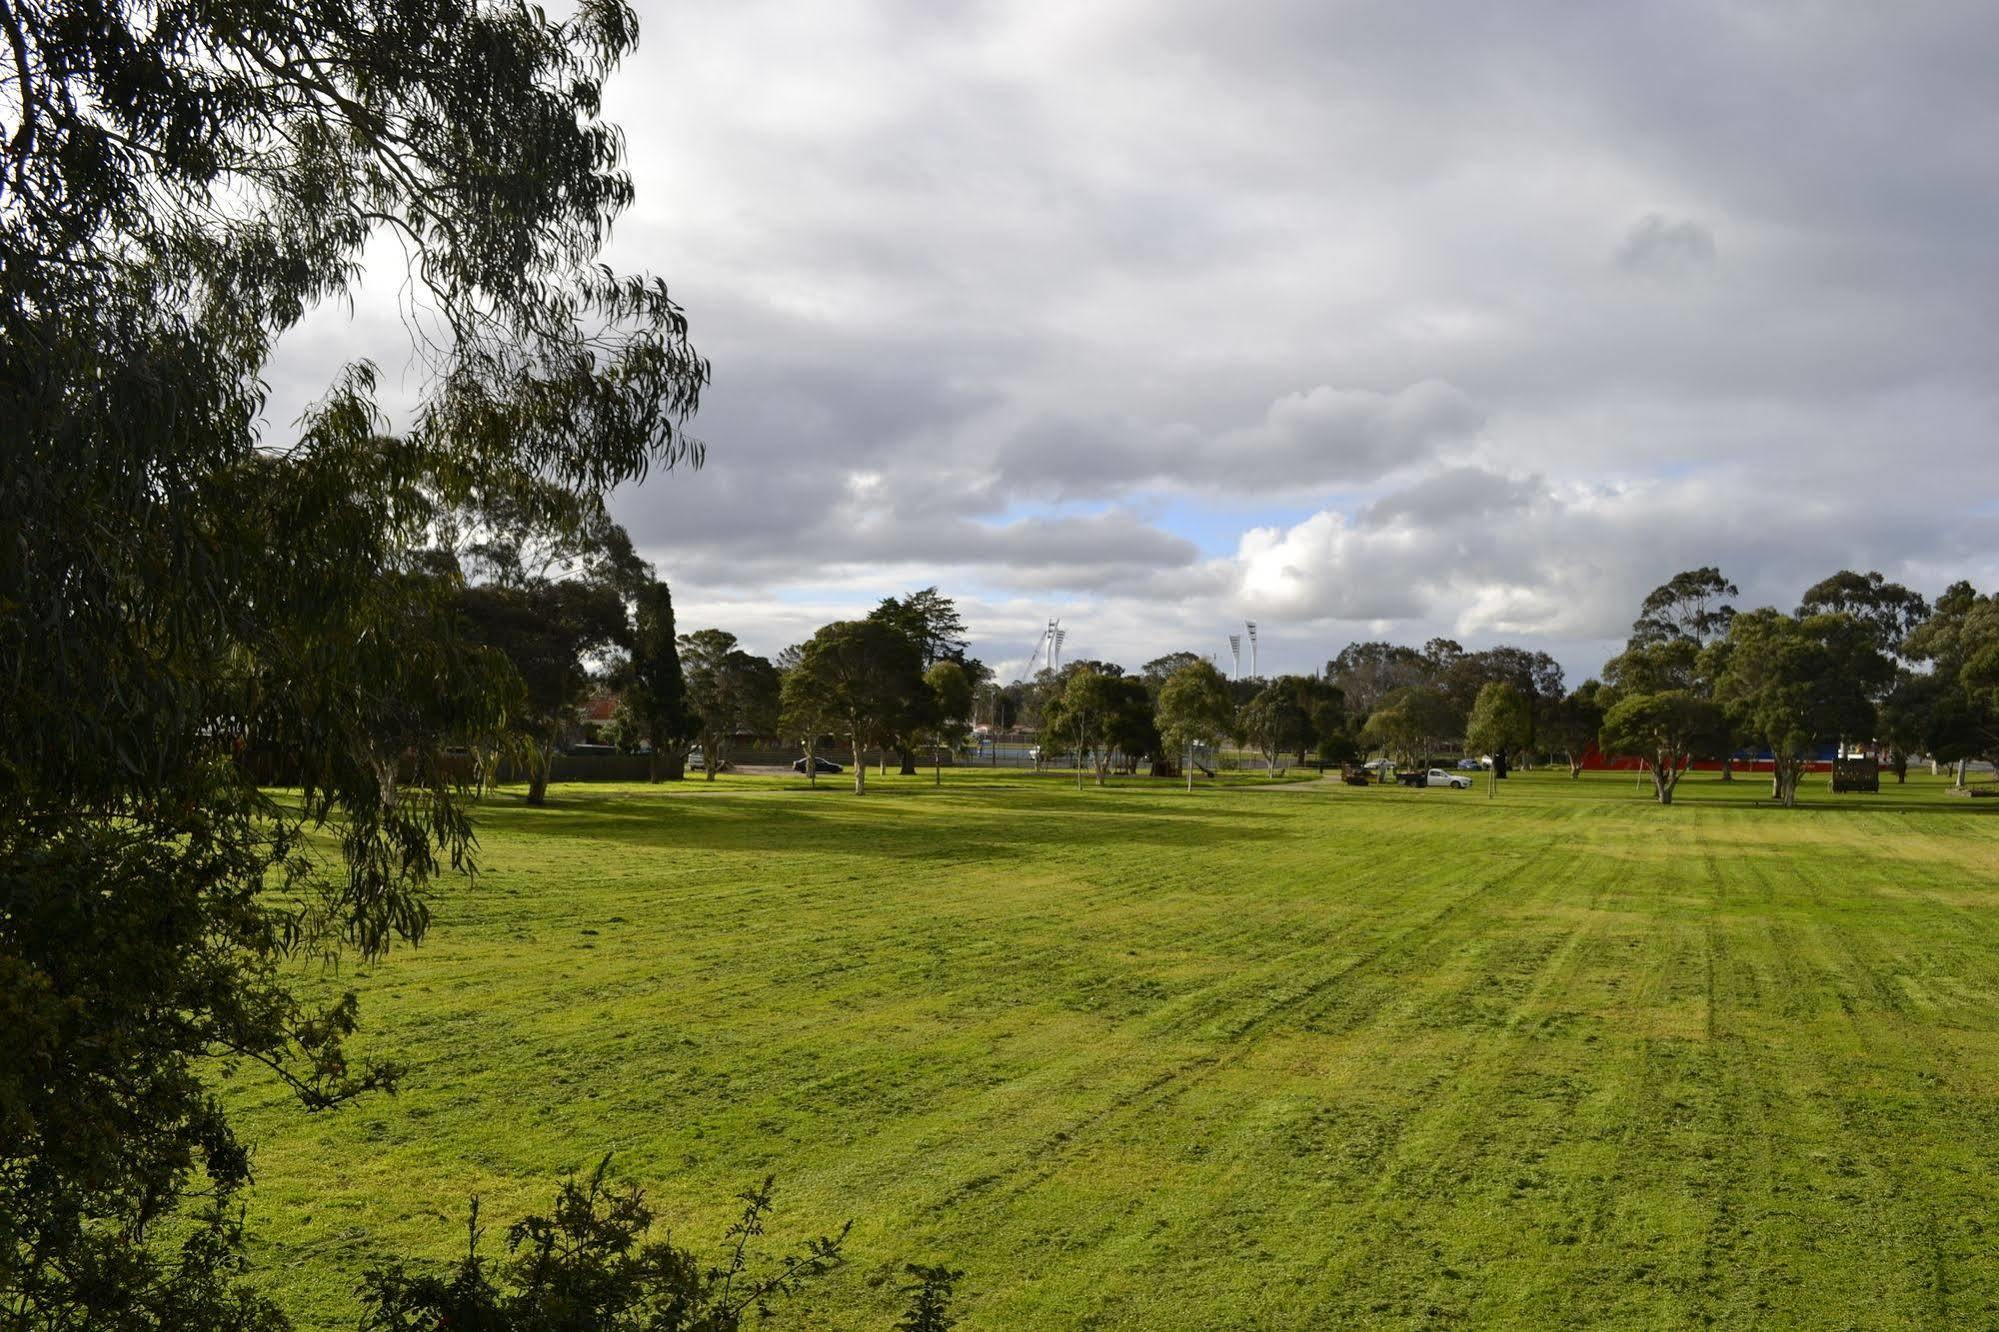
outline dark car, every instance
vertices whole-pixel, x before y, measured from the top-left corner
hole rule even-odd
[[[813,762],[816,773],[839,773],[843,771],[842,765],[823,758],[815,758]],[[801,774],[807,772],[807,758],[801,757],[792,764],[793,770]]]

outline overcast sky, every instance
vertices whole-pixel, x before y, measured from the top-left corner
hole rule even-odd
[[[1957,577],[1999,583],[1994,330],[1999,317],[1999,11],[1989,4],[1411,3],[767,3],[642,4],[643,45],[612,88],[609,113],[626,127],[639,192],[611,258],[668,279],[716,373],[698,423],[709,465],[620,493],[615,509],[674,588],[682,627],[721,625],[768,653],[886,595],[936,583],[962,603],[980,655],[1013,674],[1051,615],[1071,630],[1066,652],[1136,663],[1180,647],[1227,656],[1226,634],[1259,620],[1265,669],[1310,669],[1357,637],[1546,646],[1580,680],[1620,641],[1644,592],[1681,568],[1714,563],[1744,586],[1744,603],[1792,606],[1804,585],[1842,566],[1881,570],[1932,594]],[[285,374],[317,375],[367,333],[366,315],[345,330],[314,326],[287,354]]]

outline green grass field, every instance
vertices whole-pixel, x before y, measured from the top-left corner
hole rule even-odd
[[[548,1203],[560,1178],[614,1152],[616,1174],[644,1183],[677,1240],[714,1252],[739,1188],[777,1174],[780,1238],[854,1224],[846,1266],[788,1307],[782,1327],[889,1327],[902,1263],[943,1259],[964,1270],[961,1328],[1689,1327],[1995,1327],[1999,1315],[1999,809],[1945,795],[1935,779],[1835,801],[1817,780],[1795,812],[1755,805],[1768,780],[1689,777],[1674,808],[1652,806],[1626,777],[1526,773],[1499,794],[1243,784],[1194,794],[1142,779],[1101,791],[1011,773],[871,781],[869,797],[774,778],[662,787],[559,787],[542,811],[503,797],[483,812],[483,876],[443,886],[429,943],[330,979],[362,992],[367,1050],[413,1066],[406,1092],[309,1119],[246,1073],[228,1091],[258,1152],[251,1221],[262,1278],[311,1326],[352,1327],[351,1285],[379,1255],[447,1256],[474,1191],[495,1224]]]

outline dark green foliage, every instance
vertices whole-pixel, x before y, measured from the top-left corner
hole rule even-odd
[[[1648,594],[1632,627],[1631,646],[1643,647],[1675,640],[1689,640],[1697,649],[1725,634],[1736,611],[1722,599],[1739,595],[1740,589],[1722,575],[1718,568],[1712,566],[1681,572]]]
[[[1095,669],[1095,663],[1080,663],[1069,673],[1060,694],[1050,699],[1044,709],[1045,733],[1075,747],[1078,759],[1077,780],[1081,787],[1083,760],[1088,757],[1098,786],[1103,785],[1121,736],[1130,738],[1139,711],[1150,712],[1141,681],[1134,690],[1122,676]]]
[[[926,668],[940,660],[964,661],[967,628],[952,599],[944,596],[933,586],[906,595],[902,598],[885,598],[869,616],[870,620],[895,628],[916,645]]]
[[[1875,695],[1885,692],[1894,678],[1893,663],[1879,647],[1875,627],[1846,613],[1825,613],[1796,618],[1766,609],[1737,615],[1730,628],[1723,666],[1715,672],[1715,696],[1738,731],[1756,737],[1773,755],[1773,796],[1786,806],[1795,805],[1798,782],[1815,746],[1821,743],[1873,738],[1876,722]]]
[[[923,669],[939,661],[964,662],[966,628],[953,601],[933,586],[898,599],[886,597],[869,616],[868,621],[899,633],[914,646]],[[915,774],[914,749],[940,720],[933,698],[927,690],[912,690],[905,696],[899,713],[887,721],[882,743],[897,750],[902,776]]]
[[[1889,655],[1900,655],[1905,641],[1928,617],[1930,607],[1922,596],[1901,585],[1887,581],[1881,573],[1872,571],[1864,575],[1846,569],[1812,586],[1803,595],[1797,614],[1800,619],[1823,613],[1845,613],[1868,625],[1880,651]]]
[[[1604,716],[1603,685],[1591,678],[1560,700],[1543,729],[1542,740],[1556,752],[1562,753],[1568,762],[1572,779],[1580,777],[1586,752],[1597,743]]]
[[[796,664],[787,672],[781,687],[782,714],[801,735],[831,732],[843,735],[851,746],[855,794],[865,793],[864,749],[871,743],[885,745],[920,730],[927,720],[911,725],[911,717],[926,717],[929,697],[918,646],[896,627],[872,619],[824,625],[799,651]]]
[[[1903,723],[1923,736],[1923,746],[1935,757],[1948,761],[1972,758],[1999,759],[1999,595],[1979,595],[1968,581],[1952,585],[1939,599],[1930,618],[1904,644],[1907,656],[1930,663],[1931,673],[1926,684],[1914,686],[1900,700]]]
[[[1350,644],[1326,664],[1324,677],[1340,689],[1357,724],[1365,721],[1382,701],[1398,691],[1433,681],[1433,665],[1414,649],[1390,643],[1378,641]]]
[[[1498,682],[1508,685],[1526,702],[1525,733],[1510,748],[1537,753],[1542,743],[1541,731],[1563,696],[1564,670],[1549,654],[1505,645],[1464,654],[1452,661],[1439,682],[1454,706],[1469,721],[1483,689]]]
[[[1188,752],[1187,782],[1191,792],[1195,767],[1193,752],[1195,745],[1215,745],[1234,725],[1234,713],[1226,683],[1214,665],[1198,658],[1178,666],[1159,688],[1155,719],[1165,744],[1175,751]]]
[[[459,602],[473,639],[498,651],[512,664],[524,685],[526,704],[512,726],[528,748],[531,774],[527,802],[537,806],[545,800],[548,765],[563,730],[592,686],[588,658],[630,641],[625,609],[617,590],[607,584],[579,579],[536,580],[522,584],[493,584],[464,588]]]
[[[1474,753],[1489,753],[1493,759],[1493,777],[1498,780],[1506,777],[1508,760],[1514,752],[1528,745],[1533,737],[1533,708],[1528,698],[1509,681],[1496,680],[1486,683],[1480,690],[1468,717],[1465,740],[1467,750]]]
[[[1361,733],[1362,744],[1385,751],[1397,764],[1406,767],[1421,767],[1428,755],[1458,736],[1462,721],[1442,691],[1426,685],[1401,690],[1382,700],[1369,717]]]
[[[736,734],[768,735],[777,731],[781,684],[777,669],[766,659],[740,650],[734,635],[718,629],[702,629],[679,639],[680,658],[686,670],[687,700],[697,739],[701,743],[704,773],[710,781],[727,763]]]
[[[648,1239],[654,1218],[637,1186],[607,1184],[608,1158],[582,1184],[572,1179],[562,1186],[552,1215],[527,1217],[507,1229],[507,1258],[495,1268],[482,1254],[477,1201],[472,1207],[466,1254],[451,1275],[414,1275],[400,1262],[369,1271],[363,1279],[364,1332],[431,1332],[438,1328],[470,1332],[735,1332],[751,1313],[767,1318],[773,1301],[836,1266],[847,1231],[809,1241],[801,1252],[762,1264],[753,1248],[763,1235],[772,1204],[772,1179],[740,1197],[744,1210],[728,1233],[729,1255],[722,1266],[710,1266],[664,1239]]]
[[[688,702],[685,675],[678,648],[670,590],[665,582],[652,582],[641,588],[636,599],[631,650],[622,683],[624,687],[619,707],[629,713],[638,736],[650,743],[652,758],[651,778],[679,780],[683,774],[687,743],[697,730]]]
[[[1712,701],[1679,688],[1622,695],[1606,711],[1599,740],[1606,753],[1639,757],[1654,782],[1657,802],[1670,805],[1676,788],[1696,754],[1715,745],[1716,737],[1726,733],[1726,724],[1720,708]]]
[[[1311,682],[1304,677],[1284,676],[1269,683],[1238,711],[1235,724],[1238,733],[1264,756],[1268,770],[1274,775],[1278,769],[1278,756],[1284,753],[1301,753],[1314,744],[1316,736],[1309,704]]]
[[[611,274],[593,259],[631,193],[616,129],[598,119],[601,82],[637,37],[625,5],[588,0],[560,23],[523,4],[385,0],[348,4],[43,0],[1,5],[0,84],[15,114],[0,177],[0,678],[0,1032],[0,1306],[18,1326],[129,1329],[276,1326],[276,1311],[233,1290],[240,1244],[230,1217],[247,1174],[245,1158],[193,1068],[211,1054],[272,1065],[312,1108],[385,1084],[394,1071],[349,1065],[341,1046],[357,1017],[350,1001],[308,1007],[291,996],[301,963],[349,948],[369,957],[426,929],[425,886],[443,869],[468,866],[472,840],[445,747],[480,744],[521,722],[520,674],[464,636],[451,562],[414,554],[445,539],[457,512],[513,516],[482,536],[587,528],[607,486],[699,454],[680,429],[707,377],[680,312],[657,282]],[[426,375],[408,433],[392,434],[373,406],[373,369],[350,366],[290,434],[259,439],[263,369],[274,340],[315,304],[351,291],[366,242],[386,230],[402,239],[428,318]],[[259,793],[259,772],[301,789],[281,805]]]

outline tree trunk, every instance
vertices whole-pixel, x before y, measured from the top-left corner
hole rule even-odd
[[[1721,761],[1719,780],[1724,783],[1733,782],[1732,765],[1732,754],[1726,754]]]
[[[1568,755],[1568,764],[1572,780],[1579,779],[1581,773],[1584,769],[1584,762],[1573,752]]]
[[[1784,807],[1793,809],[1802,765],[1800,760],[1773,753],[1773,797]]]
[[[941,749],[933,745],[934,785],[941,787]]]
[[[1191,745],[1187,754],[1186,777],[1186,791],[1191,794],[1194,788],[1194,776],[1195,768],[1193,751]]]
[[[537,745],[535,755],[536,761],[529,774],[529,782],[526,804],[537,807],[545,804],[554,749],[553,740],[547,740]]]
[[[865,794],[865,771],[864,754],[861,735],[857,732],[851,736],[854,759],[854,792],[857,796]]]
[[[899,775],[908,776],[919,775],[912,748],[899,747],[898,752],[900,760]]]

